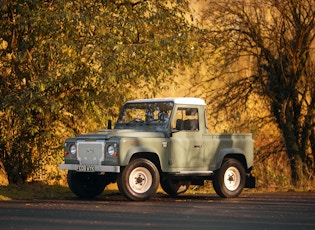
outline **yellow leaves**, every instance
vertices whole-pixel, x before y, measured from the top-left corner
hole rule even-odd
[[[72,48],[68,46],[65,44],[62,46],[62,53],[66,54],[70,57],[75,57],[77,56],[76,51]]]
[[[0,39],[0,50],[4,50],[7,49],[8,46],[8,42],[5,40],[1,38]]]
[[[40,92],[44,92],[45,90],[45,85],[42,83],[41,82],[38,86],[38,91]]]
[[[74,117],[73,113],[71,113],[67,111],[62,111],[62,114],[68,117]]]

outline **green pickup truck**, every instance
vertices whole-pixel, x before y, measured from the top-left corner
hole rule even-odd
[[[204,100],[197,98],[164,98],[160,99],[147,99],[128,101],[123,106],[113,130],[109,125],[108,129],[81,135],[67,139],[64,146],[65,154],[65,163],[60,165],[60,169],[68,170],[67,180],[69,187],[73,193],[82,198],[92,198],[100,194],[108,184],[117,182],[120,193],[129,200],[140,201],[147,200],[155,194],[160,183],[163,190],[170,195],[175,196],[186,191],[190,185],[203,185],[205,180],[212,180],[214,189],[218,195],[225,198],[236,197],[241,193],[244,187],[249,188],[255,188],[255,178],[251,174],[254,157],[254,146],[251,134],[214,134],[208,133],[206,118],[206,105]]]

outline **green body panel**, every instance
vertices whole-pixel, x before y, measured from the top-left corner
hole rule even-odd
[[[247,169],[253,166],[254,148],[251,134],[214,134],[208,133],[205,120],[205,104],[201,103],[196,105],[192,103],[188,104],[178,103],[174,99],[174,106],[170,117],[169,123],[165,123],[161,126],[154,126],[154,122],[146,124],[141,120],[132,125],[126,124],[118,129],[108,130],[102,130],[89,134],[80,135],[74,138],[67,139],[65,146],[66,155],[63,169],[67,169],[67,165],[73,164],[84,165],[96,164],[107,166],[126,166],[135,154],[155,155],[159,161],[162,172],[179,173],[182,171],[188,172],[201,171],[213,171],[219,169],[224,158],[227,154],[240,155],[245,159]],[[171,124],[175,124],[175,112],[187,107],[198,110],[199,125],[198,130],[174,130]],[[78,152],[72,155],[70,149],[72,145],[76,146]],[[114,148],[115,152],[108,151],[110,146]],[[102,169],[108,167],[98,167]],[[103,145],[104,149],[100,150]],[[155,131],[154,127],[158,127]],[[114,171],[117,172],[117,167]]]

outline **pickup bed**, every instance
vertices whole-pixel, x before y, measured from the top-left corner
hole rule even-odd
[[[72,192],[83,198],[91,198],[100,194],[108,184],[117,182],[120,193],[129,200],[141,201],[146,200],[153,196],[160,184],[164,191],[173,196],[183,193],[192,185],[203,185],[205,180],[212,180],[215,191],[220,197],[238,197],[244,187],[255,188],[255,179],[251,174],[254,156],[252,134],[209,134],[206,119],[206,105],[204,100],[197,98],[164,98],[160,99],[146,99],[129,101],[124,104],[114,128],[81,135],[67,139],[64,146],[65,154],[65,163],[60,165],[60,169],[68,170],[68,184]]]

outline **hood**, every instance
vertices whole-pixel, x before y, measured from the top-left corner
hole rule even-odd
[[[121,129],[123,130],[117,129],[113,129],[115,130],[101,130],[91,133],[86,134],[82,134],[76,137],[78,139],[99,139],[97,140],[104,139],[109,139],[115,137],[143,137],[164,138],[165,136],[166,135],[162,132],[152,132],[144,131],[133,129]]]

